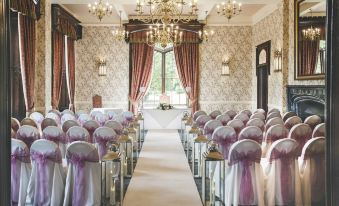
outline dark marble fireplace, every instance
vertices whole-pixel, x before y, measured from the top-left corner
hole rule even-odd
[[[323,120],[324,122],[325,106],[325,96],[326,92],[325,90],[325,86],[321,85],[314,86],[302,85],[290,85],[288,86],[287,87],[287,100],[288,110],[296,112],[303,120],[307,117],[315,114],[320,116]]]

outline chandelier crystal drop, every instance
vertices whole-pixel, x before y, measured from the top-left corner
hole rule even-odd
[[[241,13],[242,11],[242,4],[235,1],[232,2],[229,0],[227,2],[223,2],[220,6],[218,3],[217,8],[217,13],[220,15],[225,16],[228,20],[228,21],[233,17]]]
[[[113,30],[112,31],[113,36],[116,40],[121,41],[122,41],[128,38],[129,32],[125,30],[125,29],[122,24],[122,11],[119,11],[120,16],[120,20],[119,27]]]
[[[101,21],[105,16],[112,15],[113,6],[108,3],[108,1],[105,5],[102,1],[103,0],[99,0],[99,2],[95,2],[92,6],[92,4],[88,4],[89,13],[93,14],[94,15]]]
[[[153,46],[157,45],[155,44],[160,44],[161,47],[166,48],[168,44],[173,44],[173,46],[177,46],[181,44],[182,42],[182,35],[183,35],[182,31],[180,31],[178,26],[174,26],[174,24],[167,25],[165,24],[160,25],[160,24],[155,25],[157,26],[150,26],[148,31],[147,34],[146,40],[148,45]]]
[[[198,9],[197,4],[197,0],[192,0],[188,2],[184,0],[137,0],[136,4],[136,8],[137,16],[134,18],[146,23],[160,24],[164,24],[168,25],[172,23],[177,24],[175,23],[181,22],[186,23],[197,19],[197,13]]]

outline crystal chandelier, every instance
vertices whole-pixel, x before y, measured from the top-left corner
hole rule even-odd
[[[127,30],[126,32],[122,24],[122,20],[121,15],[122,11],[119,11],[120,16],[120,20],[119,27],[113,30],[112,31],[113,36],[116,40],[121,41],[127,38],[128,38],[129,33]]]
[[[212,30],[203,29],[203,30],[198,32],[199,36],[199,38],[203,41],[208,42],[209,38],[214,35],[214,31]],[[205,26],[207,26],[208,11],[204,12],[206,13]]]
[[[166,48],[168,44],[173,44],[173,46],[177,46],[181,44],[182,42],[182,31],[179,31],[179,27],[177,26],[174,27],[174,24],[170,24],[168,27],[166,24],[162,24],[162,26],[159,25],[161,24],[157,24],[157,26],[151,26],[150,25],[149,30],[146,34],[147,34],[146,39],[148,45],[153,46],[156,44],[160,44],[161,47]]]
[[[197,4],[197,0],[192,0],[188,3],[183,0],[137,0],[137,5],[135,10],[138,14],[135,19],[137,19],[146,23],[160,24],[164,24],[168,25],[172,23],[176,23],[181,22],[186,23],[191,21],[197,19],[197,10],[198,12]],[[189,12],[185,13],[186,10],[189,10]]]
[[[220,5],[217,5],[217,13],[220,15],[225,16],[228,20],[229,21],[232,17],[241,13],[242,11],[241,6],[243,5],[240,3],[237,4],[236,1],[230,2],[232,1],[228,0],[228,2],[223,2],[220,7]]]
[[[312,24],[309,28],[305,29],[302,30],[303,37],[308,40],[314,41],[315,40],[319,39],[321,34],[321,32],[319,28],[315,27],[312,26]],[[312,11],[313,10],[309,9],[309,10],[312,18]]]
[[[89,12],[90,13],[96,16],[100,21],[102,20],[104,16],[108,15],[112,15],[112,9],[113,7],[108,2],[105,4],[102,3],[102,0],[99,0],[99,3],[97,2],[94,3],[94,5],[88,4]]]

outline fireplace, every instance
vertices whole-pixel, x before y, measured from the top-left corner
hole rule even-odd
[[[317,115],[321,117],[324,122],[325,106],[325,96],[326,92],[325,90],[325,86],[321,85],[317,86],[297,85],[290,85],[288,86],[287,87],[287,100],[288,110],[296,112],[303,120],[307,117],[311,115]]]

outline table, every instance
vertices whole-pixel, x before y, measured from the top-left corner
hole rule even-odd
[[[144,108],[146,109],[141,109],[142,114],[143,112],[145,128],[146,130],[153,129],[181,129],[181,119],[184,112],[192,113],[190,108],[176,108],[168,110],[152,109],[148,109]]]

